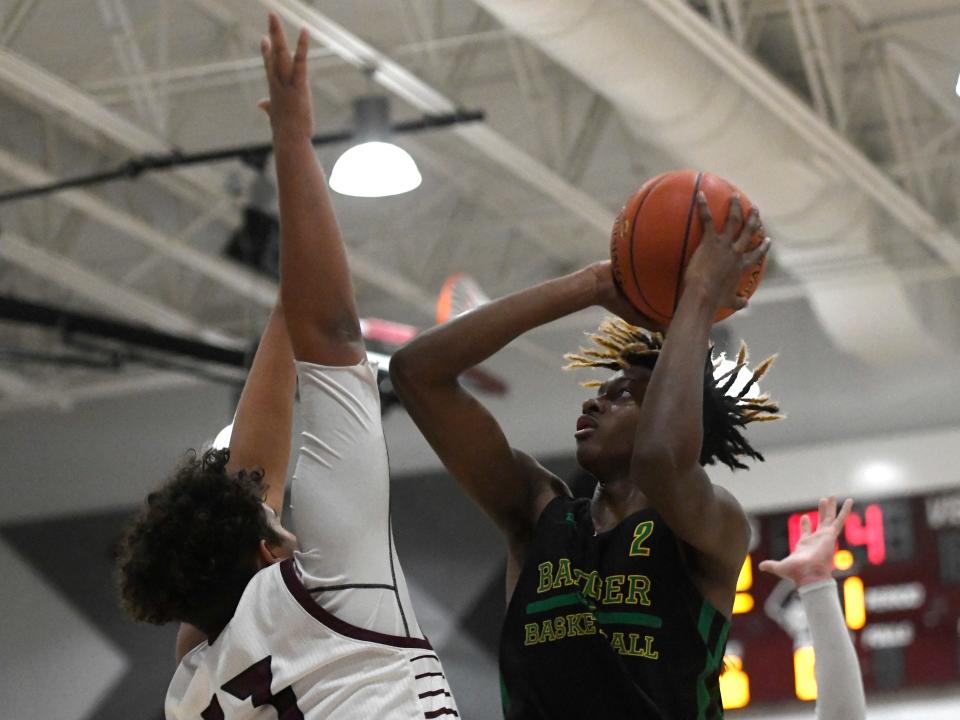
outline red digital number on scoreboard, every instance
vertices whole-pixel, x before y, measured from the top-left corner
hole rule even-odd
[[[856,512],[852,512],[847,519],[844,526],[844,535],[849,546],[860,546],[865,547],[868,561],[872,564],[879,565],[885,561],[886,555],[882,508],[877,504],[869,504],[864,510],[862,519]],[[804,515],[809,517],[812,530],[816,530],[818,523],[818,514],[816,510],[806,513],[793,513],[788,520],[788,532],[790,553],[794,549],[801,536],[801,520]]]

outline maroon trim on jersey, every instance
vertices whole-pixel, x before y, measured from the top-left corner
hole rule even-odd
[[[344,636],[363,641],[404,648],[417,648],[434,650],[427,640],[411,637],[395,636],[357,627],[338,618],[324,609],[315,601],[301,581],[293,560],[289,559],[282,562],[280,568],[281,574],[287,588],[300,605],[317,620],[332,630]]]

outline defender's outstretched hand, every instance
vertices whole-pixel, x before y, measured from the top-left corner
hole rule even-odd
[[[817,530],[812,533],[809,518],[806,514],[801,519],[801,538],[791,554],[782,560],[766,560],[760,563],[759,569],[793,581],[799,586],[831,578],[832,574],[836,541],[853,506],[853,500],[847,498],[838,515],[836,497],[820,498],[819,505],[819,517]]]
[[[261,40],[261,50],[269,87],[269,99],[261,99],[258,104],[270,117],[274,137],[310,138],[313,133],[312,101],[307,76],[307,54],[309,39],[307,29],[300,29],[296,47],[292,57],[278,17],[272,12],[269,16],[269,35]]]

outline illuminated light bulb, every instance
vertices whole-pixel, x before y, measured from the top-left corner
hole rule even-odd
[[[733,608],[733,614],[744,614],[750,612],[754,606],[754,598],[748,593],[737,592],[735,596],[735,600]]]
[[[725,655],[724,660],[725,669],[720,676],[719,682],[723,708],[727,710],[741,708],[747,706],[750,700],[749,676],[743,670],[742,658],[734,655]]]
[[[856,575],[845,579],[843,585],[844,608],[846,623],[851,630],[858,630],[863,628],[866,623],[866,616],[863,581]]]
[[[794,650],[795,693],[797,698],[804,701],[812,701],[817,699],[817,685],[815,675],[815,656],[813,647],[805,646]]]
[[[834,556],[834,567],[838,570],[844,571],[849,569],[853,566],[854,560],[853,554],[848,550],[838,550]]]
[[[356,145],[344,152],[336,162],[330,175],[329,184],[332,189],[341,194],[359,197],[382,197],[406,193],[418,187],[422,181],[422,177],[414,160],[405,150],[393,144],[377,141],[372,141]]]
[[[751,555],[749,553],[746,557],[737,580],[736,591],[739,592],[749,590],[752,586],[753,579],[752,574]]]
[[[893,463],[881,459],[863,464],[857,470],[854,478],[859,488],[869,491],[888,489],[896,489],[902,487],[904,480],[904,474],[901,467]]]
[[[225,427],[218,433],[213,442],[211,447],[214,449],[225,449],[229,448],[233,428],[233,424],[232,422]]]

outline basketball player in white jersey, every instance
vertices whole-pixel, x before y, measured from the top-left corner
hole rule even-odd
[[[866,720],[866,705],[860,667],[840,606],[836,582],[833,578],[834,554],[838,537],[853,506],[852,499],[845,500],[838,515],[836,497],[820,498],[818,527],[812,532],[809,516],[805,514],[801,521],[801,538],[790,555],[782,560],[766,560],[760,563],[759,569],[792,581],[796,586],[805,614],[816,658],[815,671],[817,686],[815,720]]]
[[[345,254],[324,178],[312,148],[313,118],[306,70],[307,34],[302,30],[292,58],[277,17],[272,15],[262,49],[270,90],[270,99],[261,103],[272,124],[282,226],[281,297],[265,332],[238,407],[229,451],[212,450],[187,459],[168,484],[148,497],[147,505],[126,533],[120,560],[121,588],[126,608],[138,619],[155,623],[181,621],[176,670],[164,704],[167,720],[193,719],[367,720],[459,717],[439,660],[417,624],[393,545],[390,521],[387,457],[381,426],[376,367],[367,361]],[[293,536],[279,525],[290,438],[295,366],[299,382],[304,431],[292,488]]]

